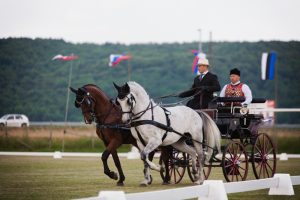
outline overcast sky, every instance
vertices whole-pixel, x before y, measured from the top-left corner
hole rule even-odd
[[[279,40],[285,41],[294,40],[300,40],[300,0],[184,0],[63,0],[0,0],[0,38],[14,37],[47,38],[63,39],[69,42],[90,42],[94,43],[117,42],[129,44],[133,43],[164,42],[190,42],[199,40],[198,28],[202,28],[202,41],[208,41],[210,30],[213,34],[213,41],[238,41]]]

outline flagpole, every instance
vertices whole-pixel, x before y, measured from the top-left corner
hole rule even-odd
[[[277,82],[278,78],[278,74],[277,70],[278,72],[276,65],[275,67],[275,75],[274,80],[275,78],[274,82],[274,86],[275,98],[275,103],[274,107],[277,108],[278,106],[278,80]],[[275,119],[277,118],[274,112],[274,125],[275,125],[277,120]]]
[[[128,81],[132,80],[131,79],[131,66],[130,59],[127,60],[128,70]]]
[[[202,52],[202,48],[201,35],[202,37],[201,33],[201,29],[198,29],[199,33],[199,46],[198,47],[199,53]]]
[[[65,144],[64,137],[66,133],[67,121],[68,115],[69,99],[70,91],[69,89],[71,85],[72,72],[73,64],[73,59],[71,62],[71,65],[69,69],[69,77],[68,82],[67,93],[67,97],[65,111],[65,117],[64,121],[65,123],[65,127],[63,137],[62,148],[62,152],[64,152],[64,148]],[[72,56],[74,55],[72,54],[71,54]]]
[[[209,34],[209,58],[210,66],[213,66],[213,62],[212,49],[212,31],[210,31]]]

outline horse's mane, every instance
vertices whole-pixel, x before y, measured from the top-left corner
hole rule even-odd
[[[101,88],[94,84],[87,84],[81,87],[85,88],[88,87],[89,87],[89,86],[97,88],[100,92],[101,93],[109,99],[111,98],[101,89]]]
[[[143,97],[149,99],[149,96],[144,88],[139,84],[133,81],[129,81],[128,84],[130,88],[130,91],[134,93],[137,96]]]

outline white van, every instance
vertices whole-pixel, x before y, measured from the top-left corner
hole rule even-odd
[[[9,127],[27,127],[29,126],[29,122],[28,118],[25,115],[21,114],[9,114],[2,116],[0,119],[0,127],[8,126]]]

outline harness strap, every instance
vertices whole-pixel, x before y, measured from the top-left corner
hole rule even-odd
[[[169,112],[166,108],[162,107],[161,107],[164,111],[166,118],[167,126],[170,127],[170,118],[169,120],[170,110]],[[163,142],[167,136],[168,131],[166,129],[166,131],[163,136],[162,139]]]
[[[139,139],[144,146],[145,148],[146,146],[146,144],[140,133],[137,129],[137,127],[135,127],[135,129],[137,133]]]
[[[153,104],[151,100],[150,99],[151,108],[152,120],[154,121],[153,107]]]

